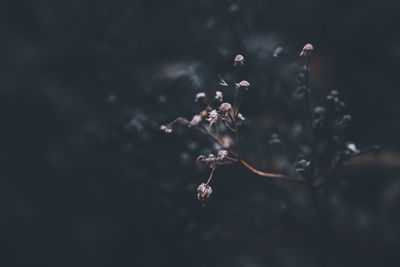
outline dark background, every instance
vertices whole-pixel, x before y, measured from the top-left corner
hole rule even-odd
[[[400,155],[399,92],[400,46],[398,13],[400,6],[397,1],[321,1],[317,0],[285,1],[259,0],[250,1],[204,0],[137,1],[28,0],[24,1],[0,1],[0,261],[2,266],[321,266],[398,266],[400,243]],[[305,189],[257,177],[240,166],[229,166],[217,169],[213,185],[214,193],[206,209],[195,198],[196,186],[207,178],[208,170],[194,165],[196,155],[214,151],[208,140],[193,132],[179,127],[174,134],[164,135],[158,127],[182,114],[188,118],[200,109],[192,102],[196,92],[216,88],[218,74],[229,73],[234,55],[241,52],[247,58],[244,77],[254,84],[243,104],[243,113],[248,118],[242,145],[250,159],[260,158],[268,151],[268,139],[272,130],[284,134],[286,120],[276,119],[266,126],[262,122],[271,114],[296,117],[296,105],[286,105],[286,96],[279,91],[280,74],[271,56],[276,47],[284,46],[291,61],[299,62],[297,55],[307,41],[315,46],[312,67],[314,102],[318,102],[329,90],[337,89],[348,105],[346,109],[354,117],[347,136],[361,147],[379,144],[383,152],[376,156],[366,156],[337,171],[323,198],[323,207],[332,227],[333,239],[324,241],[316,230],[318,223]],[[258,129],[252,139],[251,125]],[[290,142],[290,137],[283,134],[282,141]]]

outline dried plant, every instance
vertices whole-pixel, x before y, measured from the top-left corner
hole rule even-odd
[[[169,123],[160,127],[165,133],[172,133],[174,124],[180,124],[196,130],[202,133],[222,148],[216,154],[200,155],[196,160],[196,164],[204,164],[211,170],[207,182],[199,185],[197,189],[197,198],[205,204],[213,192],[210,184],[215,170],[218,166],[230,164],[241,164],[255,174],[268,178],[302,185],[307,187],[310,191],[317,213],[319,213],[319,206],[316,191],[328,181],[329,174],[335,169],[350,159],[371,152],[377,152],[379,148],[375,147],[361,151],[354,144],[345,140],[344,131],[351,119],[350,115],[342,113],[345,105],[340,99],[337,91],[331,91],[326,98],[326,107],[319,106],[312,108],[310,102],[309,74],[311,58],[314,48],[311,44],[306,44],[299,55],[305,58],[305,64],[297,76],[299,88],[297,93],[303,96],[306,112],[306,120],[312,140],[311,149],[311,154],[308,158],[304,157],[299,157],[292,172],[285,174],[279,174],[259,170],[252,166],[247,160],[241,149],[240,142],[240,126],[246,118],[240,113],[240,107],[243,99],[251,84],[245,80],[229,85],[224,79],[220,77],[219,85],[226,89],[230,87],[233,91],[233,98],[229,101],[225,99],[222,91],[216,91],[214,95],[208,95],[204,92],[196,93],[195,102],[203,101],[204,109],[199,113],[194,115],[191,120],[180,117]],[[234,59],[233,67],[242,69],[245,65],[245,59],[243,55],[237,55]],[[280,47],[274,52],[273,57],[279,57],[283,51]],[[221,127],[225,127],[230,134],[221,136]]]

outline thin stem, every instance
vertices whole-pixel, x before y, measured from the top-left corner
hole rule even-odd
[[[313,131],[312,118],[311,108],[310,103],[308,91],[308,83],[309,77],[308,79],[309,73],[310,59],[310,55],[307,55],[306,58],[306,69],[305,73],[304,90],[304,97],[306,106],[307,118],[307,122],[310,128],[311,133],[314,135]]]
[[[277,174],[264,172],[256,169],[248,163],[242,159],[239,161],[247,168],[254,173],[261,176],[270,178],[274,179],[278,179],[283,180],[289,182],[301,184],[306,186],[307,182],[303,180],[294,179],[290,179],[287,177],[281,174]]]
[[[226,127],[233,132],[236,133],[237,130],[236,130],[229,125],[228,123],[224,122],[223,122]]]
[[[239,98],[236,109],[235,115],[234,117],[236,121],[239,113],[239,111],[240,105],[242,101],[242,97],[243,96],[239,95]]]
[[[253,172],[261,176],[267,177],[278,178],[284,178],[284,175],[280,174],[267,173],[262,171],[260,171],[256,169],[246,162],[245,160],[241,159],[240,161],[245,167],[249,169]]]
[[[239,157],[241,160],[242,156],[241,150],[240,146],[239,137],[239,132],[238,128],[237,121],[234,122],[235,126],[235,142],[236,148],[238,152]]]
[[[214,141],[218,143],[222,148],[223,146],[223,145],[219,138],[218,138],[213,134],[207,130],[202,126],[200,127],[201,126],[195,126],[197,127],[195,128],[201,132],[206,135]]]
[[[366,149],[350,156],[349,159],[364,155],[370,153],[377,153],[379,150],[380,149],[376,147],[373,147]]]
[[[231,113],[230,112],[228,113],[230,120],[231,118],[232,123],[236,122],[235,121],[235,119],[233,118]]]
[[[323,177],[324,175],[328,176],[337,168],[342,164],[346,161],[345,160],[339,156],[340,157],[336,160],[333,160],[332,165],[328,170],[320,174],[315,178],[318,178]],[[360,156],[370,153],[375,153],[377,152],[377,148],[376,147],[372,147],[372,148],[367,149],[359,152],[355,154],[349,156],[346,160],[347,161]],[[314,188],[319,188],[323,186],[328,182],[328,178],[326,176],[325,179],[317,179],[313,185]]]
[[[237,162],[239,160],[237,158],[233,158],[228,156],[226,156],[226,160],[227,159],[233,162]]]
[[[211,169],[211,172],[208,180],[206,184],[207,186],[211,180],[213,176],[214,171],[216,168],[215,167]]]
[[[167,127],[172,127],[174,124],[179,122],[180,123],[187,126],[191,123],[189,121],[182,117],[179,117],[177,118],[169,123],[168,122]]]
[[[224,125],[230,130],[235,133],[237,131],[231,127],[224,119],[224,118],[219,115],[218,115]],[[229,116],[231,117],[230,114]]]
[[[233,110],[235,121],[236,119],[236,115],[235,115],[238,111],[237,112],[238,108],[238,88],[235,87],[234,92],[234,105]]]

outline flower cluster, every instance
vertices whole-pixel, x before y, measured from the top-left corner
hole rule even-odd
[[[298,81],[301,94],[304,98],[307,114],[307,121],[311,135],[312,144],[310,144],[311,152],[310,158],[299,157],[295,165],[295,171],[302,176],[313,185],[318,186],[326,182],[326,178],[327,174],[346,161],[354,157],[364,154],[364,152],[357,149],[355,144],[347,141],[345,137],[345,131],[351,120],[351,116],[345,113],[345,104],[340,98],[338,90],[333,90],[326,96],[324,105],[318,106],[312,108],[309,98],[310,89],[308,81],[310,60],[311,54],[314,49],[311,44],[306,44],[299,55],[306,57],[306,64],[298,76]]]
[[[238,134],[238,126],[246,119],[239,111],[241,101],[244,94],[250,87],[250,83],[245,80],[235,83],[231,87],[226,81],[220,77],[219,88],[216,90],[214,95],[210,96],[203,92],[196,93],[195,102],[202,102],[206,105],[200,113],[194,115],[190,121],[184,118],[178,118],[172,122],[166,125],[162,125],[160,129],[167,133],[172,133],[174,124],[178,123],[197,130],[208,136],[218,144],[223,150],[218,151],[217,155],[211,154],[207,156],[201,155],[197,157],[196,164],[206,164],[211,170],[211,174],[208,182],[201,184],[198,188],[198,198],[204,202],[208,199],[213,191],[209,185],[214,171],[219,165],[230,164],[237,162],[244,161],[241,157]],[[223,90],[232,87],[234,98],[232,102],[224,101],[224,95]],[[234,67],[243,67],[245,59],[243,55],[237,55],[234,60]],[[219,133],[228,129],[228,134],[221,136]]]
[[[202,183],[198,186],[197,191],[197,196],[198,200],[202,201],[204,203],[206,202],[212,193],[212,188],[208,185],[206,183]]]
[[[180,117],[167,125],[163,125],[159,128],[167,133],[172,133],[174,124],[178,123],[199,131],[217,144],[221,149],[215,154],[197,156],[196,163],[206,165],[211,171],[207,182],[199,185],[197,189],[197,198],[205,204],[213,192],[210,185],[215,169],[221,165],[237,163],[241,164],[257,175],[274,179],[278,179],[305,185],[313,190],[326,182],[329,173],[344,162],[354,157],[373,151],[378,151],[377,147],[367,150],[359,150],[355,144],[345,139],[345,130],[351,121],[351,116],[345,113],[345,104],[340,98],[338,91],[333,90],[327,95],[323,104],[312,107],[310,99],[309,77],[311,56],[315,48],[310,44],[305,44],[299,55],[305,58],[305,64],[297,75],[298,95],[304,99],[307,129],[306,134],[309,134],[309,151],[307,155],[299,156],[294,168],[294,175],[288,176],[266,172],[258,170],[246,162],[240,147],[239,132],[239,127],[246,118],[239,112],[242,99],[251,86],[247,79],[239,82],[227,82],[220,76],[219,87],[208,91],[215,92],[210,95],[203,92],[196,93],[195,102],[202,102],[205,106],[200,113],[194,115],[190,121]],[[234,59],[234,67],[240,68],[244,67],[245,57],[239,54]],[[233,93],[233,100],[224,99],[225,92],[230,86]],[[282,47],[278,47],[273,54],[273,57],[278,58],[285,53]],[[268,142],[271,144],[281,144],[281,141],[277,135],[272,135],[273,138]]]

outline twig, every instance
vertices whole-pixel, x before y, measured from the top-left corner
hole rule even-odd
[[[310,59],[311,55],[307,53],[306,58],[306,69],[305,73],[304,90],[304,96],[306,107],[307,117],[307,121],[312,135],[314,136],[312,121],[312,117],[310,103],[308,91],[308,80],[309,73]]]
[[[243,165],[254,173],[261,176],[270,178],[283,180],[289,182],[296,183],[304,185],[305,185],[309,184],[305,181],[303,180],[294,179],[291,179],[284,175],[280,174],[269,173],[261,171],[256,169],[248,163],[242,159],[240,161]]]
[[[207,186],[211,180],[213,176],[214,170],[217,168],[215,167],[211,169],[211,172],[208,180],[206,184]]]

